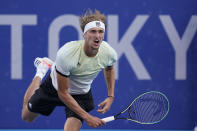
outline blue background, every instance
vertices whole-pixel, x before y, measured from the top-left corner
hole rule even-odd
[[[65,115],[63,107],[57,107],[49,117],[41,116],[33,123],[26,123],[21,120],[21,112],[24,93],[35,74],[35,69],[32,63],[37,56],[41,57],[48,56],[48,33],[50,25],[58,16],[69,14],[78,16],[83,14],[87,8],[98,9],[107,16],[116,15],[120,18],[118,26],[119,32],[118,40],[121,40],[125,33],[137,16],[141,15],[145,15],[149,16],[147,20],[135,38],[131,43],[126,43],[133,46],[149,74],[152,79],[139,79],[133,69],[130,65],[127,57],[123,53],[119,58],[118,65],[118,78],[116,81],[115,100],[110,111],[103,115],[97,114],[96,109],[90,113],[101,118],[117,113],[130,103],[130,101],[143,92],[154,90],[163,92],[169,98],[170,104],[170,111],[167,117],[161,122],[154,125],[142,125],[127,121],[118,120],[107,124],[99,129],[141,129],[174,130],[192,130],[197,123],[197,84],[196,80],[197,76],[197,37],[196,32],[187,51],[186,79],[179,80],[175,78],[175,52],[160,20],[158,16],[165,15],[170,16],[181,39],[191,18],[197,15],[197,0],[107,0],[101,0],[97,1],[89,0],[80,1],[74,0],[70,1],[66,0],[36,0],[32,1],[22,0],[0,0],[0,15],[37,15],[37,24],[32,26],[23,26],[22,41],[22,79],[11,79],[11,29],[9,25],[0,25],[0,67],[1,71],[0,80],[0,129],[25,129],[29,128],[50,129],[62,129],[65,121]],[[105,99],[107,95],[103,74],[101,72],[92,85],[95,102],[95,106]],[[60,37],[60,46],[69,41],[78,39],[78,34],[75,29],[69,26],[61,29]],[[91,128],[85,122],[82,128],[87,129]],[[106,42],[108,35],[106,31]]]

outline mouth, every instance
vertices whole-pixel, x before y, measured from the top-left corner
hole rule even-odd
[[[99,48],[100,42],[99,40],[94,40],[93,43],[94,41],[93,46],[95,48]]]
[[[99,42],[99,40],[94,40],[94,42],[98,44]]]
[[[95,41],[94,39],[94,46],[99,46],[100,44],[100,40],[96,39]]]

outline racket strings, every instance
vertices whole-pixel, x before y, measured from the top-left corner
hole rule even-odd
[[[164,96],[158,93],[152,92],[153,93],[146,94],[142,96],[135,100],[132,106],[133,110],[137,112],[131,115],[135,121],[141,122],[144,123],[151,123],[156,122],[162,120],[163,116],[164,118],[165,116],[168,111],[168,102]],[[132,112],[131,110],[130,112]]]
[[[147,108],[148,109],[144,108],[144,115],[146,116],[144,116],[142,121],[146,122],[147,121],[153,122],[154,120],[154,115],[151,114],[154,114],[153,111],[154,113],[157,108],[157,106],[155,104],[157,103],[151,102],[153,100],[151,98],[155,96],[150,96],[152,95],[149,96],[146,98],[144,98],[146,103],[147,100],[147,106],[148,104]],[[154,100],[155,102],[158,100]],[[155,94],[151,94],[153,95]]]
[[[128,112],[130,119],[133,119],[131,108],[132,107],[129,107]]]

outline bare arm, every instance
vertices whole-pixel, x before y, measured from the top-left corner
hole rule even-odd
[[[113,96],[114,98],[114,94],[115,80],[115,74],[113,66],[105,68],[104,73],[105,78],[108,90],[108,96]]]
[[[81,119],[84,119],[87,123],[88,125],[93,127],[97,127],[104,124],[106,123],[104,122],[100,119],[96,117],[92,116],[79,106],[79,105],[74,98],[70,95],[68,91],[69,85],[69,77],[65,77],[57,73],[58,89],[58,95],[62,102],[66,105],[77,114],[83,118]]]
[[[114,94],[115,80],[115,74],[113,66],[109,67],[108,67],[104,69],[104,74],[107,87],[108,91],[108,95],[109,97],[103,101],[103,102],[99,104],[100,109],[96,110],[99,112],[103,114],[110,109],[111,105],[113,102],[114,98]]]

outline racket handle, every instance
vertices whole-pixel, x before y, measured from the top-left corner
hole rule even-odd
[[[114,116],[110,116],[110,117],[103,118],[102,120],[106,122],[109,122],[115,120]]]

